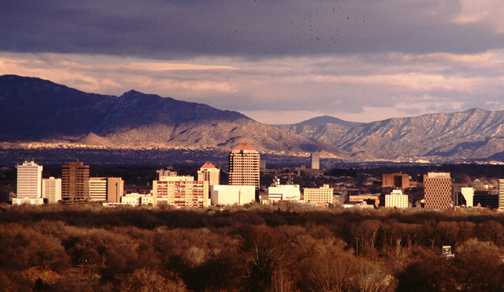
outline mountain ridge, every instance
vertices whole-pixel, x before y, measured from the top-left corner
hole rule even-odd
[[[0,141],[68,141],[77,143],[109,146],[138,147],[145,145],[169,147],[212,148],[228,149],[241,142],[253,144],[258,150],[285,154],[321,151],[327,156],[345,159],[407,160],[412,159],[483,159],[502,156],[504,152],[504,111],[492,111],[476,108],[450,113],[436,113],[364,123],[346,121],[330,116],[319,116],[292,125],[270,125],[261,123],[239,112],[219,109],[200,103],[187,102],[131,89],[118,96],[88,93],[43,79],[13,75],[2,75],[0,79]]]

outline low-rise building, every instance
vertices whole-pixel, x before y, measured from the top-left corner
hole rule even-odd
[[[301,199],[300,185],[282,185],[276,184],[278,185],[270,186],[268,189],[268,199],[270,202],[287,201],[300,201]]]
[[[141,201],[141,199],[144,195],[137,193],[130,193],[122,196],[120,200],[121,202],[121,204],[127,205],[135,207],[140,205]]]
[[[391,194],[386,195],[385,198],[385,207],[388,208],[408,208],[409,206],[408,195],[405,194],[399,189],[391,191]]]
[[[304,188],[303,193],[303,201],[306,203],[313,204],[319,206],[328,206],[329,204],[333,204],[334,196],[334,189],[329,186],[329,185],[326,184],[319,188]]]
[[[62,180],[59,178],[50,177],[42,180],[42,196],[47,199],[47,200],[49,204],[53,204],[58,202],[61,201],[62,197]]]
[[[239,185],[214,185],[211,189],[211,201],[212,205],[220,206],[229,205],[244,205],[255,202],[255,191],[256,189],[254,185],[249,186]]]

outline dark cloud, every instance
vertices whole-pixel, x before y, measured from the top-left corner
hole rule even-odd
[[[411,53],[444,52],[478,52],[504,46],[504,36],[489,27],[479,23],[462,25],[452,22],[460,11],[460,2],[453,0],[426,0],[422,1],[400,0],[375,1],[365,0],[340,1],[336,0],[235,0],[209,1],[205,0],[153,1],[121,0],[110,1],[94,0],[79,1],[57,0],[34,1],[30,0],[2,0],[0,4],[0,50],[14,52],[52,52],[131,55],[159,58],[171,58],[200,55],[212,55],[262,57],[285,55],[303,55],[345,53],[377,53],[390,51]]]

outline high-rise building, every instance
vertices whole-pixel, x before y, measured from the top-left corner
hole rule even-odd
[[[89,201],[94,202],[103,202],[107,201],[107,178],[105,177],[90,177],[89,180]]]
[[[118,177],[108,177],[107,180],[107,202],[112,203],[119,203],[121,199],[121,198],[124,194],[124,181],[122,178]]]
[[[209,186],[207,181],[194,181],[194,177],[190,176],[163,176],[158,180],[153,180],[153,186],[152,193],[155,198],[156,205],[166,204],[165,205],[182,208],[186,207],[191,208],[203,208],[209,206]]]
[[[210,187],[215,185],[219,185],[220,183],[220,169],[210,162],[205,162],[200,168],[197,173],[197,180],[200,181],[206,181],[208,182]]]
[[[303,202],[313,204],[319,206],[328,206],[329,204],[333,204],[334,194],[334,189],[329,186],[329,185],[326,184],[319,188],[304,188],[303,193]]]
[[[214,185],[211,189],[211,199],[212,205],[216,205],[220,206],[227,205],[243,205],[255,202],[255,186],[224,185]]]
[[[475,189],[471,187],[462,187],[461,189],[461,193],[464,198],[466,207],[473,207],[474,197]],[[499,184],[500,186],[500,181]]]
[[[383,174],[382,179],[382,187],[385,188],[399,189],[404,190],[410,188],[410,177],[408,174],[400,173],[390,173],[388,174]]]
[[[37,164],[33,161],[24,161],[23,163],[17,165],[17,195],[15,199],[13,199],[13,204],[34,204],[38,205],[43,204],[42,193],[42,175],[43,167]]]
[[[498,191],[498,208],[500,209],[504,209],[504,179],[499,179],[498,182],[499,186]]]
[[[43,197],[47,199],[49,204],[53,204],[59,202],[62,198],[62,180],[59,178],[49,177],[51,178],[43,179],[42,182],[42,193]]]
[[[385,195],[385,207],[388,208],[407,208],[409,207],[408,196],[409,195],[403,194],[402,190],[398,189],[397,190],[393,190],[390,194]]]
[[[428,174],[424,176],[424,191],[425,207],[435,209],[444,209],[451,208],[454,206],[452,181],[450,173],[429,172]]]
[[[318,152],[313,152],[315,153],[311,153],[311,169],[314,170],[320,170],[320,153]]]
[[[89,199],[89,178],[90,170],[89,166],[81,162],[69,162],[62,165],[62,201],[66,203],[70,203],[87,202]]]
[[[229,185],[252,185],[256,187],[257,190],[260,186],[260,156],[259,152],[248,145],[244,144],[240,144],[231,151],[229,155]]]

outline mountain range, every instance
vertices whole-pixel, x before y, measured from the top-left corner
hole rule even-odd
[[[222,110],[203,104],[182,101],[171,98],[130,90],[119,96],[103,95],[83,92],[69,87],[37,78],[6,75],[0,77],[0,141],[11,142],[43,141],[48,142],[67,142],[110,147],[137,147],[146,146],[229,149],[239,143],[245,142],[254,145],[259,151],[283,154],[304,153],[314,151],[321,151],[328,156],[345,159],[367,160],[382,159],[386,160],[431,159],[480,159],[504,157],[504,112],[473,109],[461,112],[428,114],[414,117],[396,118],[367,123],[350,122],[328,116],[318,117],[292,125],[270,125],[258,122],[238,112]]]

